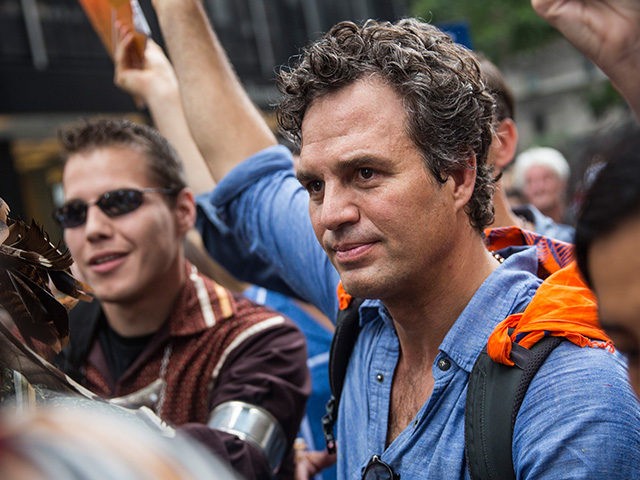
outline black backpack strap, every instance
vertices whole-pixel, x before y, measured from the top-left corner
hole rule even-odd
[[[323,431],[328,452],[335,453],[335,438],[333,430],[337,417],[339,401],[350,357],[360,332],[359,315],[359,307],[363,303],[363,299],[352,298],[348,307],[344,310],[340,310],[337,315],[336,326],[330,350],[329,367],[329,379],[332,394],[326,405],[326,413],[322,419]]]
[[[549,336],[542,339],[529,350],[516,344],[512,345],[512,358],[517,366],[511,367],[494,362],[489,356],[485,348],[476,360],[469,378],[465,414],[465,446],[470,475],[473,480],[507,480],[516,478],[513,466],[512,451],[512,439],[515,420],[529,385],[542,364],[554,348],[564,340],[560,337]]]

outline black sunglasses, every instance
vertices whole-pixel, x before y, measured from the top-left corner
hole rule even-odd
[[[53,213],[53,217],[59,224],[63,228],[72,228],[80,226],[86,222],[88,208],[92,205],[97,205],[108,217],[114,217],[126,214],[135,210],[143,204],[144,193],[161,193],[167,195],[174,195],[181,190],[175,187],[173,188],[146,188],[140,189],[126,188],[105,192],[95,201],[90,203],[77,199],[67,202],[60,207],[55,209]]]
[[[401,476],[394,472],[390,465],[382,461],[378,455],[373,455],[364,470],[362,476],[362,480],[399,480]]]

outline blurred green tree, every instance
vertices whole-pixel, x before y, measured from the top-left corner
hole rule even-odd
[[[469,26],[473,49],[481,51],[494,61],[499,63],[503,58],[518,52],[534,49],[551,40],[559,37],[559,33],[537,15],[528,1],[500,0],[410,0],[410,6],[411,14],[424,19],[436,25],[454,22],[465,22]]]

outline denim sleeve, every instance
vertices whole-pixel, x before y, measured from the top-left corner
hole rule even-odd
[[[285,147],[278,146],[268,148],[247,159],[227,175],[212,192],[197,197],[198,215],[196,225],[210,254],[234,275],[242,280],[309,301],[331,319],[335,319],[337,308],[336,290],[339,279],[337,272],[331,264],[315,237],[308,215],[308,194],[301,186],[294,175],[292,157]]]
[[[625,362],[619,354],[596,348],[581,348],[568,342],[564,342],[551,353],[530,385],[518,415],[514,428],[513,457],[518,479],[592,479],[597,478],[620,479],[640,478],[640,406],[629,384]]]

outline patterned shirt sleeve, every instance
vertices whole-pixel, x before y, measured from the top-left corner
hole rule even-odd
[[[306,400],[310,392],[310,383],[306,362],[307,355],[304,337],[289,320],[281,324],[252,335],[237,346],[225,361],[214,385],[210,403],[211,410],[223,403],[236,400],[263,408],[273,415],[284,430],[288,447],[278,477],[287,478],[293,467],[291,447],[303,416]],[[205,425],[190,423],[180,428],[203,442],[220,457],[228,462],[247,479],[272,478],[268,464],[263,453],[251,443],[243,441],[234,435],[212,429]]]

